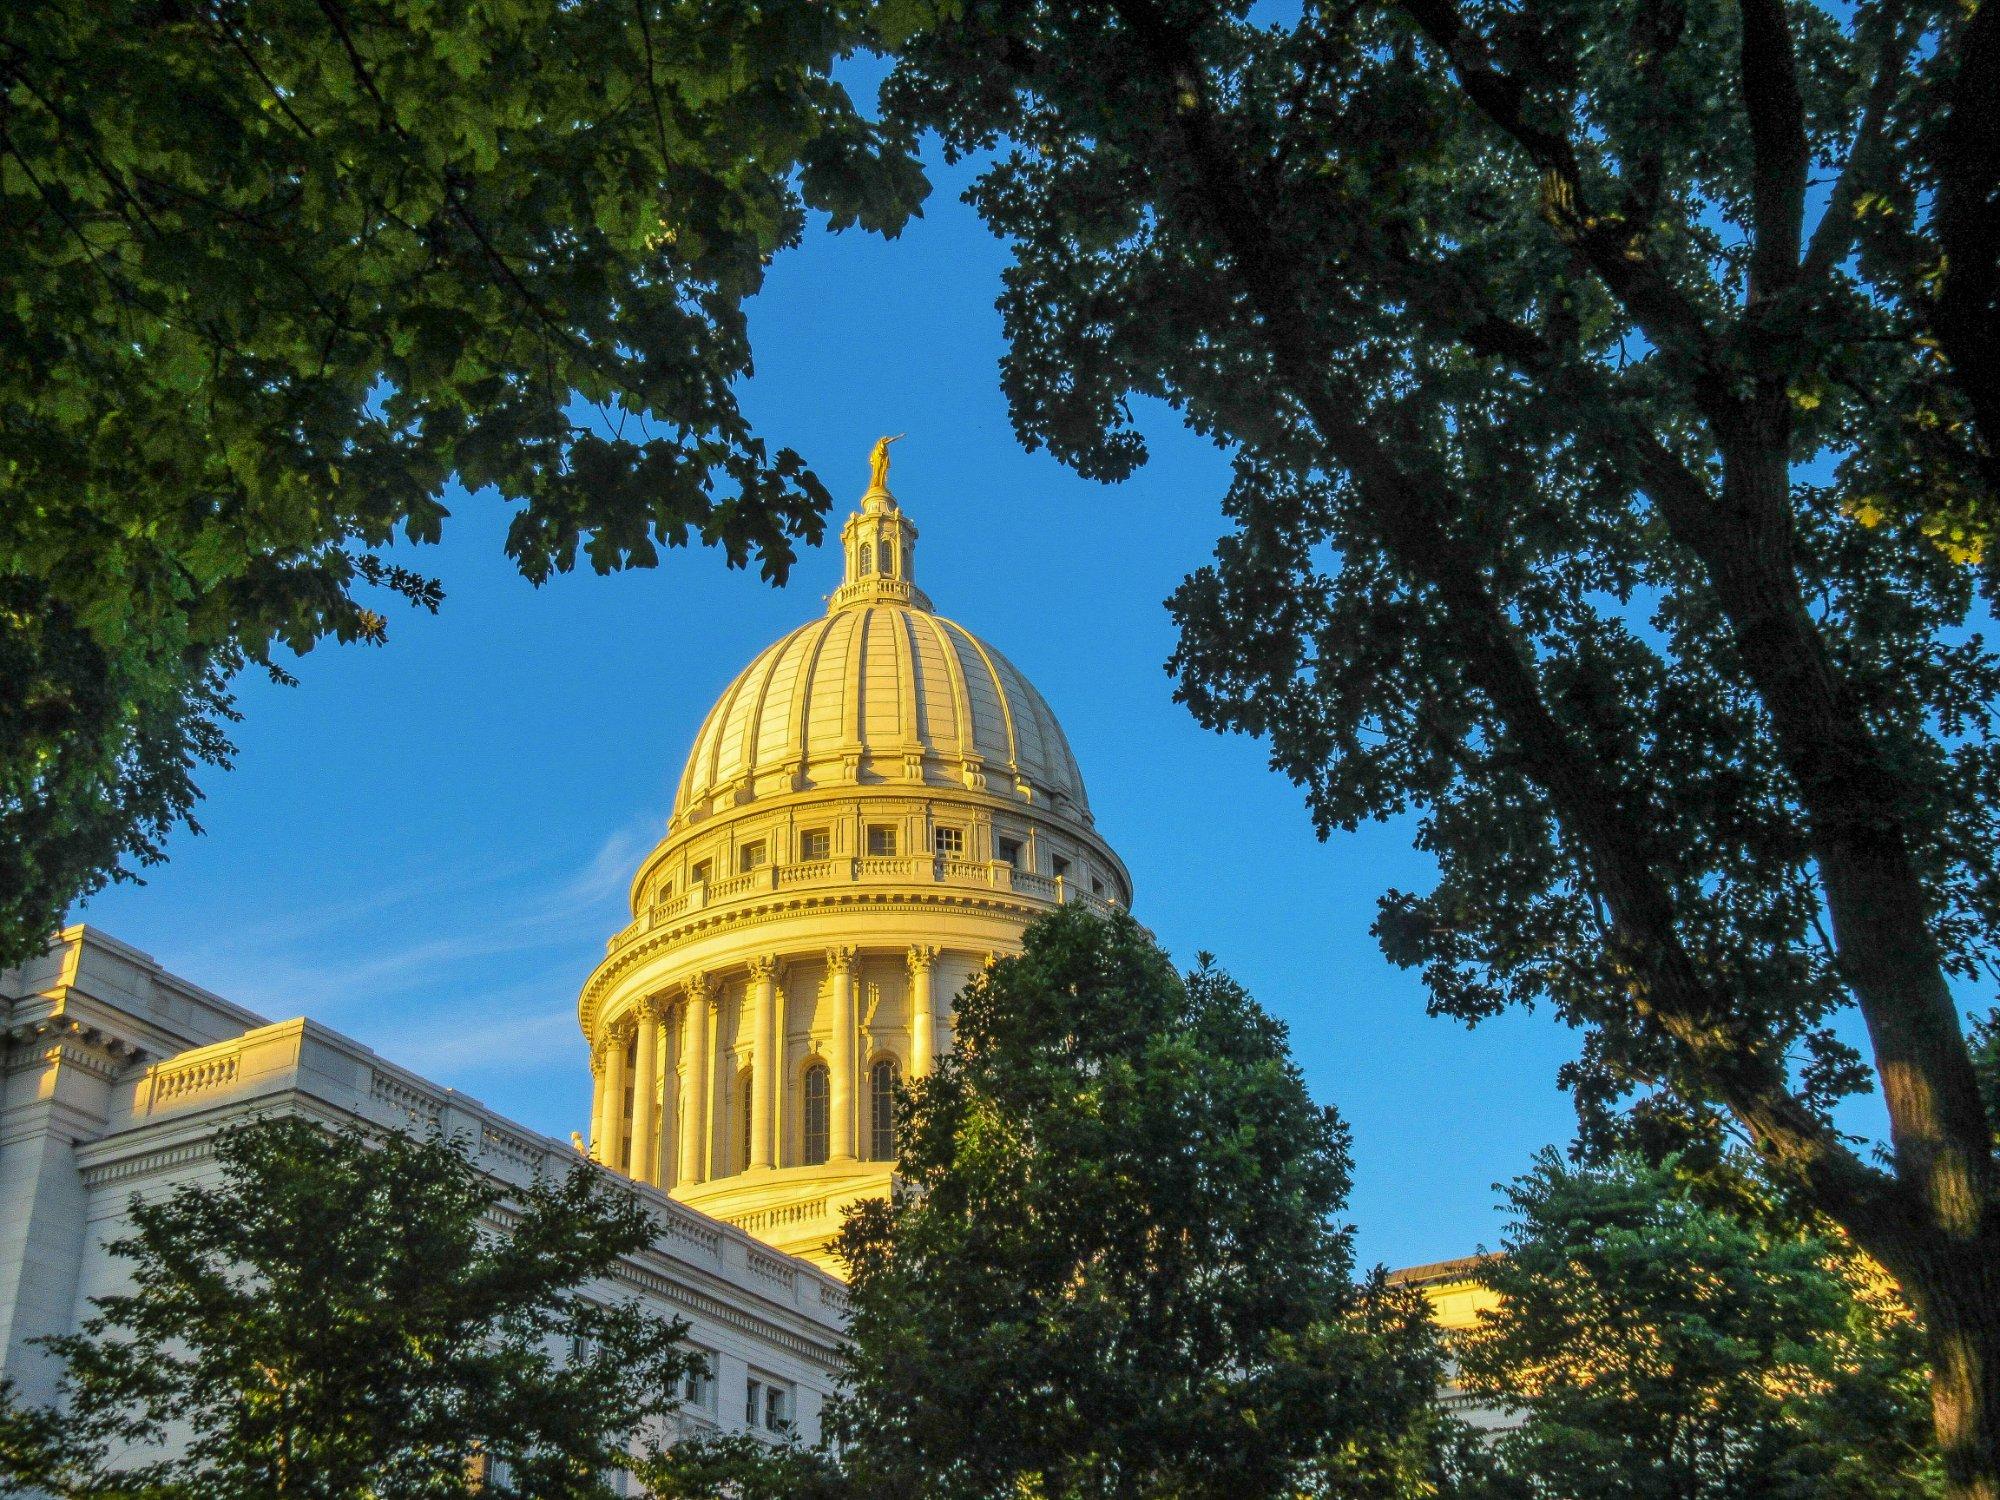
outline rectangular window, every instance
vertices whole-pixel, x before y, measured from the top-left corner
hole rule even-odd
[[[760,1422],[763,1385],[758,1379],[750,1378],[746,1384],[745,1409],[745,1424],[755,1427]]]
[[[684,1405],[706,1411],[712,1409],[714,1393],[713,1356],[706,1351],[693,1351],[701,1363],[683,1376],[681,1395]]]
[[[1022,844],[1018,839],[999,837],[996,841],[996,860],[1019,869]]]
[[[764,1426],[775,1434],[785,1432],[790,1426],[786,1391],[775,1385],[768,1385],[765,1390]]]
[[[955,827],[939,827],[934,830],[934,851],[937,857],[960,859],[964,853],[965,841],[963,829]]]
[[[706,884],[710,876],[711,866],[709,860],[698,861],[693,867],[690,876],[690,885]]]
[[[740,872],[748,872],[760,867],[766,863],[766,843],[761,839],[744,845],[739,849],[738,863]]]
[[[800,837],[800,860],[805,861],[817,861],[829,858],[831,844],[829,831],[825,829],[806,830]]]
[[[896,855],[896,831],[893,825],[870,825],[867,830],[867,840],[866,847],[868,855],[878,857]]]
[[[1092,877],[1091,884],[1093,894],[1101,898],[1104,894],[1104,883],[1100,878]]]
[[[1070,870],[1070,860],[1058,855],[1051,855],[1051,872],[1057,879],[1066,878]]]

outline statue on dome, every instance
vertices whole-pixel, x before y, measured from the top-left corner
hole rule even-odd
[[[907,434],[879,437],[870,453],[871,473],[870,488],[886,491],[890,462],[889,448],[891,444],[902,439]]]

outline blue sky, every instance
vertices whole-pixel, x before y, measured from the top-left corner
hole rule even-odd
[[[1514,1014],[1474,1032],[1426,1016],[1417,983],[1384,963],[1367,931],[1380,891],[1425,880],[1405,820],[1317,843],[1296,790],[1268,769],[1262,745],[1204,733],[1170,698],[1171,626],[1161,602],[1219,535],[1227,457],[1152,411],[1153,463],[1123,486],[1089,484],[1014,442],[998,386],[998,277],[1005,253],[957,198],[965,174],[939,170],[927,218],[898,241],[817,233],[778,261],[752,316],[759,365],[744,399],[767,439],[799,448],[837,494],[834,528],[865,484],[867,447],[880,432],[909,432],[895,452],[894,489],[922,531],[918,577],[941,609],[1005,650],[1043,691],[1069,731],[1102,830],[1132,868],[1138,914],[1184,964],[1207,948],[1285,1022],[1315,1097],[1337,1104],[1353,1128],[1358,1171],[1351,1207],[1364,1260],[1404,1265],[1463,1253],[1498,1236],[1491,1187],[1572,1126],[1553,1077],[1574,1039],[1549,1018]],[[111,889],[79,913],[191,979],[275,1018],[305,1013],[558,1138],[585,1124],[590,1082],[574,1002],[607,937],[625,922],[628,877],[662,831],[683,757],[708,706],[754,651],[820,609],[840,570],[828,548],[808,554],[780,592],[702,552],[673,552],[657,570],[528,586],[503,558],[503,506],[455,493],[442,545],[398,557],[445,581],[441,614],[393,616],[386,648],[322,648],[297,665],[298,688],[243,682],[236,770],[206,776],[205,837],[179,836],[145,886]]]

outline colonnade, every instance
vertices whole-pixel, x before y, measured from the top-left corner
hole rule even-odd
[[[713,1171],[716,1152],[731,1144],[727,1121],[721,1117],[723,987],[712,975],[698,972],[682,980],[675,995],[648,996],[604,1029],[592,1054],[595,1083],[592,1156],[640,1180],[666,1186],[670,1163],[675,1186],[692,1186],[736,1171]],[[749,1032],[748,1171],[768,1171],[783,1164],[787,1015],[779,955],[761,955],[749,960],[741,1023]],[[825,951],[831,991],[830,1025],[811,1036],[816,1055],[827,1064],[829,1079],[828,1161],[833,1164],[856,1161],[857,1101],[864,1065],[856,1003],[857,949],[838,945]],[[917,944],[908,949],[910,1048],[905,1067],[910,1078],[927,1075],[933,1065],[937,1030],[934,974],[939,947]],[[680,1128],[669,1147],[666,1131],[678,1121]],[[673,1052],[662,1073],[662,1050]]]

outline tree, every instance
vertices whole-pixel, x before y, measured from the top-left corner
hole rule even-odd
[[[0,1422],[0,1474],[66,1497],[111,1494],[194,1500],[361,1500],[376,1495],[594,1500],[614,1494],[606,1475],[627,1462],[627,1439],[668,1409],[695,1357],[682,1343],[686,1325],[652,1318],[631,1301],[595,1300],[585,1289],[656,1233],[648,1211],[581,1162],[564,1179],[510,1192],[476,1170],[458,1142],[332,1129],[288,1116],[231,1129],[215,1141],[220,1181],[188,1183],[159,1201],[134,1200],[132,1236],[111,1247],[132,1263],[133,1290],[100,1298],[78,1333],[46,1341],[66,1363],[60,1415],[10,1410]]]
[[[2000,1498],[2000,1171],[1952,991],[1994,949],[1997,661],[1970,628],[1995,506],[1980,360],[1992,358],[1994,239],[1963,232],[1995,205],[1988,95],[2000,34],[1992,8],[1882,0],[1830,9],[1799,0],[1374,0],[1272,11],[1202,0],[903,0],[881,22],[903,55],[885,97],[895,118],[992,157],[971,198],[1014,249],[1001,304],[1011,345],[1002,370],[1018,434],[1090,476],[1119,479],[1146,458],[1130,397],[1159,397],[1236,454],[1229,537],[1176,595],[1178,693],[1204,725],[1265,735],[1324,832],[1416,808],[1436,887],[1386,895],[1377,931],[1392,960],[1422,969],[1436,1010],[1470,1021],[1533,1002],[1588,1030],[1580,1062],[1565,1072],[1590,1133],[1715,1150],[1726,1131],[1750,1143],[1807,1209],[1827,1215],[1894,1276],[1927,1329],[1939,1435],[1956,1496]],[[1886,1161],[1856,1150],[1829,1121],[1834,1101],[1876,1082],[1891,1121]],[[1873,1072],[1833,1031],[1849,1009],[1867,1028]]]
[[[149,860],[195,802],[194,766],[224,761],[227,678],[324,639],[379,641],[386,598],[435,608],[438,586],[392,558],[391,543],[436,540],[450,477],[516,505],[507,551],[536,582],[586,556],[599,571],[655,562],[659,546],[703,541],[781,581],[799,537],[817,540],[830,497],[797,454],[753,435],[731,390],[750,365],[742,305],[811,209],[893,234],[924,190],[916,164],[859,115],[827,70],[857,36],[860,4],[455,0],[413,7],[384,0],[57,0],[0,16],[0,522],[0,964],[36,954],[71,900]]]
[[[1483,1262],[1478,1277],[1501,1301],[1455,1343],[1463,1389],[1510,1409],[1519,1424],[1498,1441],[1501,1463],[1535,1493],[1570,1500],[1781,1500],[1913,1500],[1937,1493],[1941,1482],[1924,1399],[1921,1348],[1914,1324],[1871,1269],[1837,1242],[1767,1226],[1703,1201],[1675,1171],[1626,1156],[1577,1170],[1550,1150],[1505,1191],[1512,1218],[1502,1254]]]
[[[1337,1476],[1341,1495],[1397,1494],[1399,1478],[1422,1464],[1411,1435],[1431,1421],[1441,1363],[1421,1299],[1353,1283],[1350,1231],[1334,1222],[1349,1184],[1348,1136],[1333,1110],[1313,1104],[1286,1052],[1283,1028],[1206,959],[1184,979],[1129,916],[1104,921],[1073,905],[1032,923],[1019,956],[998,960],[957,998],[951,1054],[901,1096],[895,1197],[852,1210],[837,1244],[851,1275],[850,1371],[824,1422],[840,1494],[957,1497],[1293,1497]],[[743,1478],[705,1454],[672,1452],[656,1482],[664,1495],[715,1494],[715,1482]]]

